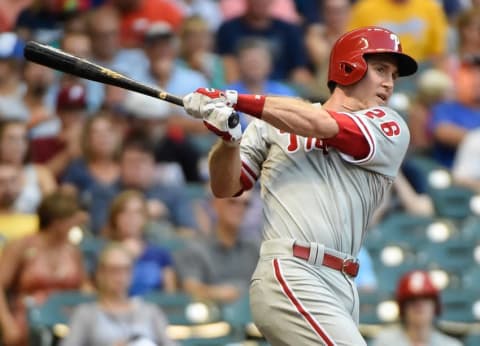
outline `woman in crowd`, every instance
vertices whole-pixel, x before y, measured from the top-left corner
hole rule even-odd
[[[146,200],[140,192],[132,190],[126,190],[117,196],[111,205],[107,226],[104,231],[105,237],[109,240],[120,242],[131,252],[135,259],[133,271],[133,276],[130,289],[130,294],[135,295],[143,294],[153,290],[163,290],[167,292],[173,292],[176,288],[176,279],[173,267],[173,262],[171,254],[166,250],[162,248],[148,243],[145,238],[144,231],[148,221]]]
[[[118,156],[121,137],[121,132],[116,126],[108,113],[100,113],[88,119],[83,130],[82,141],[82,146],[83,156],[69,164],[62,179],[63,186],[76,191],[83,206],[88,210],[90,206],[91,195],[93,190],[103,190],[108,194],[114,184],[118,181],[120,173],[120,169],[118,161]]]
[[[78,248],[69,241],[68,235],[70,230],[81,223],[82,217],[76,200],[69,194],[62,192],[56,192],[44,198],[38,208],[39,228],[38,233],[8,243],[2,252],[2,256],[0,260],[0,323],[2,334],[2,345],[7,346],[21,346],[28,345],[28,335],[26,309],[28,304],[42,304],[51,293],[57,291],[75,289],[89,289],[89,282],[84,269],[82,256]]]
[[[138,298],[129,298],[128,292],[132,277],[134,259],[126,248],[117,243],[112,243],[106,247],[100,255],[96,274],[97,302],[83,304],[76,308],[71,319],[69,333],[62,346],[86,346],[123,345],[166,346],[174,344],[165,334],[167,323],[164,313],[155,306],[147,303]]]
[[[29,162],[27,157],[29,143],[27,133],[28,135],[27,125],[23,122],[15,120],[6,120],[0,123],[0,162],[8,163],[16,166],[21,173],[22,187],[20,195],[15,203],[15,207],[16,211],[24,213],[34,213],[43,196],[53,192],[56,188],[56,182],[50,171],[42,165],[34,164]]]

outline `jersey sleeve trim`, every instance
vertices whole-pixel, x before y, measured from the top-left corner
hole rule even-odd
[[[244,190],[248,190],[252,188],[257,180],[258,178],[254,171],[247,163],[244,159],[242,159],[242,163],[240,181]]]
[[[333,137],[325,139],[324,142],[333,147],[337,148],[343,153],[351,156],[357,159],[362,159],[369,156],[368,155],[370,151],[370,146],[364,134],[359,127],[359,125],[350,117],[346,114],[332,111],[327,111],[335,120],[337,122],[339,129],[338,133]]]
[[[358,164],[362,164],[367,162],[371,160],[375,155],[376,149],[376,142],[375,138],[371,133],[368,127],[359,116],[349,113],[341,113],[350,117],[357,125],[361,131],[369,146],[370,150],[367,156],[360,159],[356,159],[350,155],[340,152],[341,157],[346,161],[352,163]]]

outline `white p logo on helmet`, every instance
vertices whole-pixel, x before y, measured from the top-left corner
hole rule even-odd
[[[393,33],[392,34],[391,32],[390,37],[394,42],[394,48],[397,52],[399,50],[400,42],[400,41],[397,35]]]

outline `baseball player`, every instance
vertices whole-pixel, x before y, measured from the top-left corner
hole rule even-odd
[[[295,98],[240,94],[230,90],[199,89],[184,97],[184,106],[191,116],[203,119],[205,125],[222,139],[211,149],[209,164],[211,189],[217,197],[235,196],[250,188],[259,180],[264,204],[264,229],[259,261],[250,285],[250,302],[254,321],[271,345],[367,345],[357,329],[359,304],[354,280],[360,264],[355,260],[372,214],[397,174],[409,142],[409,131],[401,117],[387,106],[396,78],[413,74],[418,69],[415,60],[403,53],[398,35],[380,27],[366,27],[346,33],[334,45],[331,52],[328,84],[332,94],[323,106]],[[229,128],[228,119],[233,109],[257,118],[248,125],[243,136],[239,125]]]
[[[442,333],[434,328],[434,318],[440,315],[441,311],[441,304],[439,291],[434,285],[427,272],[416,270],[403,275],[400,279],[397,286],[396,299],[400,309],[401,326],[393,326],[381,332],[373,342],[373,346],[388,346],[392,345],[401,346],[413,346],[417,345],[432,346],[438,345],[447,346],[461,346],[461,342]]]

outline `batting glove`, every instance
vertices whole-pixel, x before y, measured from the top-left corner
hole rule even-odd
[[[234,146],[238,146],[240,143],[242,132],[240,123],[238,123],[232,128],[229,127],[229,118],[235,110],[232,108],[221,102],[211,103],[204,106],[202,113],[204,114],[203,121],[205,126],[212,132],[224,140],[227,145]]]
[[[233,90],[228,90],[224,92],[216,89],[208,88],[199,88],[194,92],[187,95],[183,98],[184,106],[186,112],[195,118],[200,119],[204,117],[205,107],[210,104],[215,103],[222,103],[227,106],[232,107],[236,104],[237,96],[237,92]]]

